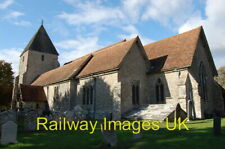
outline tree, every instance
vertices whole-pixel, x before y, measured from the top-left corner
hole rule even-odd
[[[216,77],[216,81],[224,88],[225,88],[225,66],[221,67],[218,69],[218,77]]]
[[[12,86],[13,84],[13,74],[11,64],[4,61],[0,61],[0,85]]]
[[[0,61],[0,110],[2,106],[3,107],[9,107],[10,105],[10,104],[12,97],[13,80],[13,74],[11,64],[4,61]]]

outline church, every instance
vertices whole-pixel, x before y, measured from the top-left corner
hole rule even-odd
[[[141,119],[143,113],[148,117],[159,115],[165,113],[178,104],[181,110],[185,112],[190,119],[202,119],[211,117],[216,113],[224,116],[225,105],[220,86],[214,81],[214,77],[218,75],[203,28],[199,27],[186,32],[151,43],[144,46],[138,36],[129,40],[123,40],[88,54],[66,63],[62,66],[59,65],[58,58],[59,54],[54,46],[43,25],[42,24],[36,33],[29,42],[20,56],[19,73],[15,80],[13,99],[13,106],[22,108],[26,107],[43,110],[48,107],[50,111],[59,111],[64,112],[72,109],[78,105],[82,107],[92,119],[101,119],[105,116],[110,115],[114,119],[120,119],[130,113]]]

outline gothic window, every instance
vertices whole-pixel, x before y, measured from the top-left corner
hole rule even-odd
[[[44,55],[42,55],[41,58],[42,61],[44,61]]]
[[[24,55],[22,58],[22,62],[24,62]]]
[[[132,86],[132,104],[135,105],[139,105],[139,83],[133,83]]]
[[[200,82],[199,80],[200,89],[200,93],[201,97],[203,100],[207,100],[207,80],[205,68],[203,62],[201,62],[199,68],[199,78]]]
[[[158,79],[156,83],[155,92],[156,90],[156,101],[158,104],[162,103],[160,104],[165,103],[164,90],[164,86],[161,80],[162,79]]]
[[[83,105],[85,105],[88,104],[86,105],[93,104],[93,87],[91,86],[84,86],[83,89]]]

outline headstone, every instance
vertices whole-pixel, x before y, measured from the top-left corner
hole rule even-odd
[[[117,135],[115,131],[113,130],[107,130],[101,129],[101,131],[103,139],[104,144],[105,144],[109,147],[115,147],[116,146],[118,141],[117,140]],[[101,124],[101,128],[103,128],[103,124]]]
[[[86,114],[87,114],[85,110],[84,111],[80,105],[76,105],[78,106],[75,106],[73,110],[74,114],[74,120],[76,121],[80,120],[84,120],[86,118]]]
[[[4,111],[0,113],[0,126],[8,121],[12,121],[16,123],[17,121],[17,119],[16,112],[12,110],[7,110],[9,111]]]
[[[221,135],[221,117],[215,116],[217,117],[214,117],[213,125],[214,135],[217,136]]]
[[[137,140],[143,138],[142,131],[142,129],[140,132],[136,134],[134,133],[133,134],[133,140]],[[135,129],[139,129],[137,128],[140,127],[140,125],[139,127],[137,123],[134,124]],[[138,132],[138,130],[133,130],[135,131],[133,132]]]
[[[36,111],[31,111],[33,110],[30,111],[25,114],[24,121],[24,129],[27,131],[35,131],[36,129],[37,120],[38,114]]]
[[[64,114],[68,121],[73,121],[74,119],[74,111],[66,111],[68,112],[64,112],[66,113]]]
[[[9,121],[7,122],[2,125],[1,126],[1,141],[0,139],[1,144],[17,143],[17,139],[16,141],[17,135],[17,125],[16,123],[12,121]]]
[[[65,111],[62,116],[62,113],[60,116],[61,117],[66,117],[68,121],[75,121],[82,120],[86,119],[87,112],[85,110],[84,111],[80,105],[76,105],[78,106],[75,106],[73,110],[69,111]]]

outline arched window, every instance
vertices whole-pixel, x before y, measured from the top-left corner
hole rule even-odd
[[[203,62],[201,62],[199,68],[199,78],[200,92],[201,97],[203,100],[207,100],[207,81],[206,72]]]
[[[164,86],[161,80],[162,79],[158,79],[156,83],[155,92],[156,90],[156,102],[159,104],[165,103],[164,90]]]
[[[93,87],[91,86],[84,86],[83,89],[83,105],[86,105],[93,104]]]
[[[135,105],[139,105],[139,83],[135,82],[137,83],[133,83],[132,86],[132,104]]]

